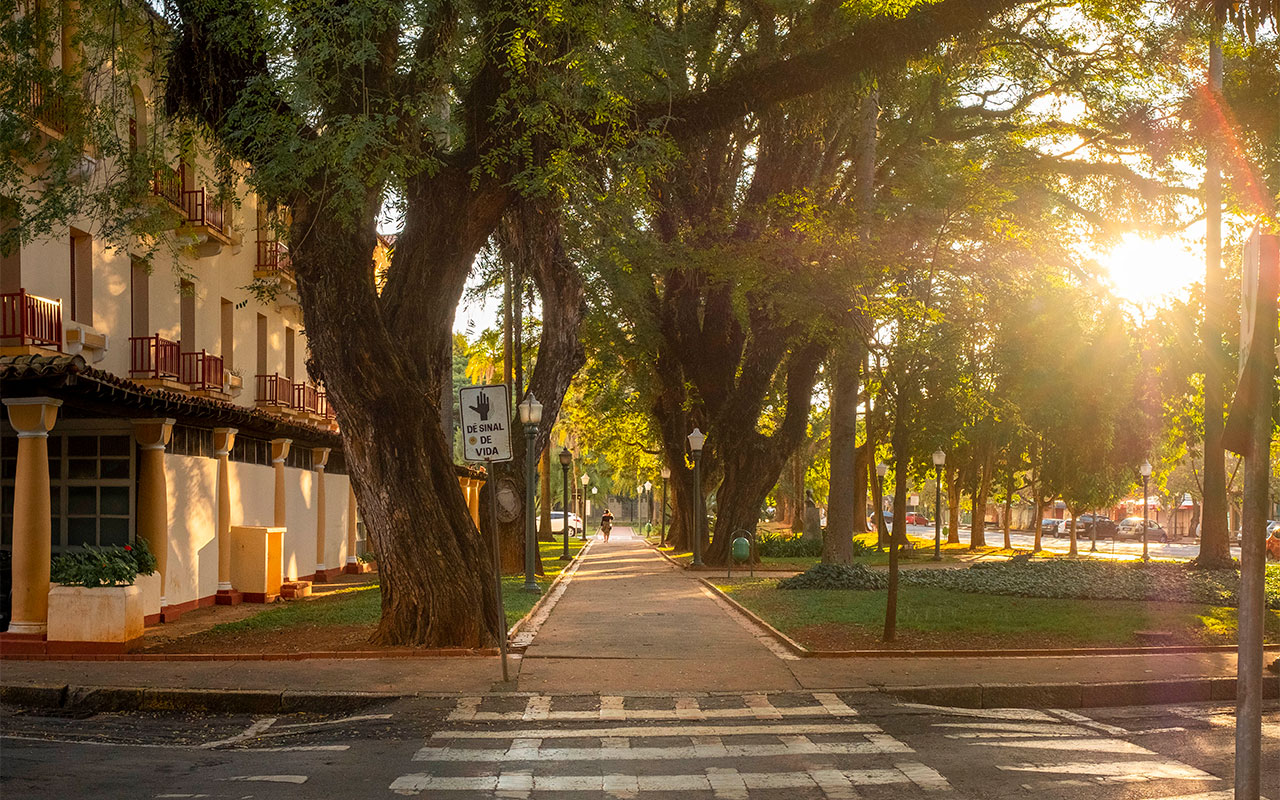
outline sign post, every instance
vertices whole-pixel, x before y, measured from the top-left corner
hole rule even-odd
[[[492,541],[491,545],[494,579],[494,595],[500,622],[499,645],[503,682],[508,682],[507,629],[503,603],[500,547],[498,532],[497,482],[493,464],[512,460],[510,430],[512,418],[507,385],[485,385],[460,388],[459,393],[465,461],[485,463],[490,492]]]

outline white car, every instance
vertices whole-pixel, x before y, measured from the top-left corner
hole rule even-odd
[[[563,531],[564,512],[553,510],[550,513],[551,529],[554,533]],[[569,517],[569,532],[571,536],[576,535],[582,531],[582,520],[576,513],[570,512]]]

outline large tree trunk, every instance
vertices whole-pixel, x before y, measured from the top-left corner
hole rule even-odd
[[[946,467],[947,481],[948,511],[948,521],[947,544],[960,544],[961,540],[959,535],[962,494],[963,488],[961,471],[958,466]]]
[[[1206,256],[1205,305],[1202,332],[1204,351],[1204,424],[1203,517],[1199,554],[1193,563],[1206,568],[1229,566],[1232,562],[1229,545],[1227,484],[1223,441],[1226,376],[1231,372],[1224,348],[1225,321],[1227,317],[1227,290],[1221,252],[1221,219],[1222,197],[1219,131],[1205,130],[1206,166],[1204,189],[1206,209]],[[1221,102],[1222,78],[1221,26],[1219,22],[1215,27],[1210,44],[1208,89],[1212,102]]]
[[[1078,556],[1078,521],[1079,513],[1078,509],[1068,505],[1068,511],[1071,515],[1071,522],[1069,528],[1070,539],[1069,556],[1073,557]]]
[[[1012,549],[1011,545],[1010,532],[1012,504],[1012,500],[1015,480],[1012,465],[1009,465],[1007,470],[1005,490],[1004,515],[1002,520],[1003,540],[1003,547],[1006,551]]]
[[[899,390],[898,405],[894,418],[891,440],[895,465],[895,483],[893,501],[893,520],[889,548],[889,571],[887,591],[886,616],[883,637],[886,642],[892,642],[896,637],[897,606],[899,582],[899,564],[900,548],[906,541],[907,476],[909,472],[909,427],[905,419],[912,405],[911,386],[899,376],[898,384]]]
[[[828,522],[823,540],[822,563],[850,564],[853,559],[852,538],[857,527],[856,522],[859,515],[865,519],[865,511],[858,508],[855,488],[857,467],[857,418],[861,364],[865,357],[862,348],[849,345],[838,352],[833,360],[834,371],[831,400],[830,483],[828,506]]]
[[[973,509],[971,529],[971,538],[969,548],[971,550],[986,546],[985,535],[985,523],[986,507],[989,495],[991,479],[992,465],[992,458],[987,455],[980,464],[977,473],[977,484],[973,499]]]

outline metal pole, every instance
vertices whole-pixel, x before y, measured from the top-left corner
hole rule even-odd
[[[1142,537],[1143,543],[1143,561],[1149,561],[1148,546],[1148,502],[1147,498],[1148,486],[1148,477],[1144,474],[1143,479],[1144,500],[1143,505],[1144,512],[1143,517],[1143,533]]]
[[[692,454],[694,470],[695,517],[693,521],[693,555],[692,566],[702,566],[701,537],[701,528],[705,521],[705,513],[703,509],[703,499],[700,482],[700,452],[695,450]]]
[[[540,594],[540,589],[534,577],[535,563],[536,529],[534,502],[536,487],[536,464],[537,454],[534,449],[537,429],[537,425],[525,425],[526,441],[526,508],[525,553],[525,578],[524,591]]]
[[[935,549],[933,561],[941,561],[940,548],[941,522],[940,511],[940,467],[935,465],[935,486],[936,490],[935,499]]]
[[[661,528],[660,533],[660,545],[665,545],[667,508],[667,485],[668,479],[664,478],[662,488]]]
[[[502,669],[502,678],[504,683],[509,680],[508,671],[507,646],[507,630],[502,591],[502,583],[500,545],[497,520],[496,481],[492,462],[486,462],[491,504],[491,523],[492,541],[491,545],[494,574],[494,584],[496,603],[500,619],[499,647]]]
[[[563,507],[563,550],[560,561],[570,561],[569,548],[569,529],[570,507],[569,476],[569,464],[562,464],[563,482],[563,494],[564,498]]]

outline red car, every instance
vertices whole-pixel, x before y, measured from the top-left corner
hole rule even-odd
[[[931,521],[929,518],[922,514],[914,512],[910,512],[906,514],[905,519],[907,524],[926,525],[930,525]]]

